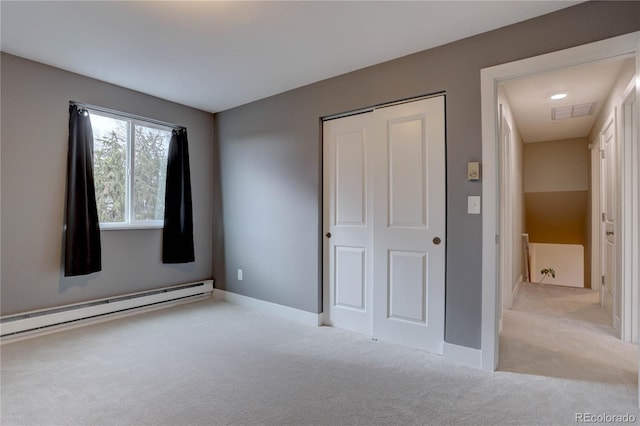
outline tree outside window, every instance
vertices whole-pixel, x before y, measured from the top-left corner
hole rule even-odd
[[[94,176],[97,205],[101,226],[116,227],[120,224],[150,224],[161,225],[164,214],[164,199],[168,148],[171,137],[171,128],[136,120],[113,116],[100,112],[89,110],[94,137]]]

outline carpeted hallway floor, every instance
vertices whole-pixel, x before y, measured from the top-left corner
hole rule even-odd
[[[211,299],[206,301],[45,336],[1,346],[1,425],[356,425],[417,424],[442,425],[575,424],[575,413],[622,415],[628,413],[639,417],[636,394],[635,347],[630,346],[615,352],[616,359],[596,361],[591,347],[606,348],[614,342],[599,325],[583,325],[584,333],[596,340],[585,345],[579,355],[568,349],[536,347],[551,335],[552,341],[569,339],[571,323],[579,319],[558,319],[537,332],[519,330],[519,324],[531,325],[541,320],[534,313],[518,310],[521,303],[505,314],[501,371],[492,373],[446,362],[440,357],[371,339],[360,335],[328,327],[307,327]],[[565,368],[573,358],[577,364],[574,368]],[[554,361],[543,361],[544,355],[553,355]]]
[[[629,393],[635,394],[638,380],[637,369],[638,361],[637,346],[623,342],[615,336],[615,332],[604,310],[598,303],[598,293],[587,289],[524,282],[512,309],[504,312],[504,327],[502,332],[499,370],[520,373],[612,384],[628,388]]]

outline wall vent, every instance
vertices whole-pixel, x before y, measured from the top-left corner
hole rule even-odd
[[[597,102],[590,102],[581,104],[564,106],[562,107],[552,108],[551,117],[553,121],[557,121],[572,118],[582,117],[591,115],[594,113]]]

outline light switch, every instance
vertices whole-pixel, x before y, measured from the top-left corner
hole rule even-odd
[[[239,281],[243,280],[243,271],[242,269],[238,269],[237,272],[237,278]]]
[[[468,214],[480,214],[481,212],[481,197],[479,196],[468,196]]]
[[[478,162],[468,162],[468,180],[471,181],[479,181],[480,177],[480,163]]]

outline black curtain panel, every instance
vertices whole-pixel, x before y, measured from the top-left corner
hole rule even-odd
[[[164,227],[163,234],[163,263],[187,263],[195,261],[193,235],[192,200],[187,134],[185,128],[174,130],[171,138],[168,155],[166,182]]]
[[[96,204],[93,171],[93,137],[90,119],[87,111],[74,105],[70,105],[68,152],[67,167],[67,180],[65,226],[65,276],[87,275],[101,270],[101,247],[99,221]]]

